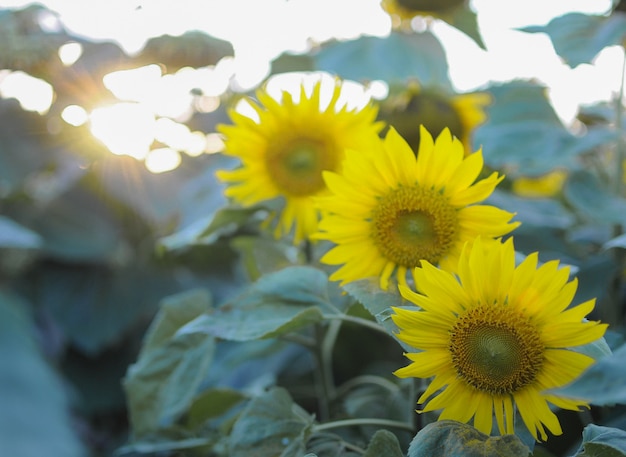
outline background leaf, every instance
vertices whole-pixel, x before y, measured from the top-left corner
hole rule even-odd
[[[584,399],[595,405],[603,405],[626,404],[626,387],[623,382],[626,375],[626,345],[619,347],[611,356],[605,357],[599,360],[574,381],[565,387],[553,390],[555,394],[562,395],[567,397]]]
[[[608,17],[604,16],[588,15],[580,13],[569,13],[552,19],[546,26],[532,26],[523,28],[520,30],[531,33],[546,33],[550,38],[557,54],[572,68],[584,63],[591,63],[595,56],[605,47],[620,44],[626,34],[626,15],[618,13]]]
[[[496,437],[491,437],[478,431],[473,427],[469,425],[447,420],[443,420],[429,424],[419,431],[410,445],[408,452],[408,457],[430,457],[436,455],[443,455],[453,457],[482,457],[486,456],[495,457],[527,457],[531,455],[530,450],[514,435],[507,435]]]
[[[2,362],[0,366],[0,440],[0,453],[7,456],[38,457],[43,455],[51,457],[80,457],[86,454],[72,428],[65,388],[59,377],[45,361],[36,345],[32,324],[26,311],[28,305],[0,291],[0,348],[2,348]]]
[[[305,452],[305,443],[310,431],[313,420],[311,416],[294,403],[286,389],[277,387],[254,399],[250,403],[244,410],[234,425],[229,440],[229,455],[233,457],[263,457],[267,456],[288,457],[301,457]]]
[[[363,457],[402,457],[404,456],[397,439],[395,435],[387,430],[378,430],[373,436]]]
[[[351,41],[343,41],[326,44],[314,57],[317,69],[336,74],[344,78],[359,81],[382,80],[388,83],[402,81],[413,78],[426,85],[438,85],[446,88],[450,88],[447,63],[444,50],[438,39],[431,32],[427,32],[407,34],[393,31],[388,37],[383,38],[368,36],[364,36]]]
[[[212,336],[205,333],[185,330],[184,321],[207,311],[209,303],[206,295],[200,294],[193,296],[182,294],[164,301],[164,309],[160,311],[148,332],[150,336],[147,347],[143,348],[138,361],[130,366],[124,380],[124,387],[127,393],[130,416],[135,439],[139,439],[159,429],[170,426],[191,404],[202,381],[205,377],[215,349],[215,342]]]
[[[599,426],[594,424],[588,424],[583,431],[583,441],[576,455],[576,456],[593,457],[622,457],[626,456],[626,432],[615,428]]]

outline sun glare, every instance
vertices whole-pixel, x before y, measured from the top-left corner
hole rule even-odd
[[[149,152],[145,159],[145,165],[148,170],[153,173],[162,173],[176,169],[180,164],[182,159],[178,151],[171,148],[157,148]]]
[[[10,72],[3,77],[0,83],[0,97],[5,98],[15,98],[24,110],[37,112],[44,115],[49,109],[54,98],[54,92],[52,86],[48,83],[38,78],[33,77],[21,71]]]
[[[155,135],[155,116],[146,106],[136,103],[119,103],[110,106],[94,109],[90,116],[90,127],[93,135],[109,148],[111,152],[117,155],[128,155],[141,160],[145,159],[149,151]]]
[[[69,66],[75,63],[79,59],[83,52],[83,47],[80,43],[76,42],[70,42],[63,45],[59,48],[58,53],[59,57],[64,65]]]
[[[73,126],[79,126],[85,124],[89,119],[89,115],[85,109],[80,106],[76,105],[69,105],[62,111],[61,116],[64,121],[69,124]]]

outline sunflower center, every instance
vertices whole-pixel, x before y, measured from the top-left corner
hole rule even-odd
[[[371,235],[374,243],[385,257],[399,265],[409,268],[419,266],[420,260],[427,260],[432,263],[437,263],[449,250],[456,238],[458,224],[457,211],[440,192],[430,189],[426,189],[417,185],[413,187],[401,187],[394,190],[379,199],[378,203],[371,213],[372,229]]]
[[[432,12],[437,12],[444,11],[463,4],[465,0],[397,0],[398,4],[406,9],[410,10]]]
[[[336,157],[322,142],[306,139],[298,139],[284,144],[277,144],[268,149],[266,165],[270,176],[283,193],[298,196],[307,196],[312,195],[323,189],[325,185],[322,176],[322,170],[334,170],[336,166]]]
[[[533,382],[541,369],[544,358],[544,349],[538,330],[528,318],[505,306],[479,306],[469,310],[459,317],[450,334],[450,348],[453,364],[459,377],[477,389],[492,395],[511,394]]]

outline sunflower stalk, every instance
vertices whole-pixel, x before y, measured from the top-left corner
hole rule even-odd
[[[338,428],[356,426],[365,426],[370,425],[401,429],[414,433],[415,431],[413,425],[406,422],[375,418],[357,418],[353,419],[340,420],[319,424],[313,427],[313,432],[318,432]]]

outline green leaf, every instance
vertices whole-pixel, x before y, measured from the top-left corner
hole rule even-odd
[[[200,31],[195,30],[186,32],[179,36],[164,35],[149,39],[139,55],[134,58],[137,62],[146,65],[152,63],[162,63],[172,73],[184,67],[196,68],[216,64],[222,57],[235,55],[231,42],[218,39]]]
[[[238,236],[233,239],[230,244],[242,257],[242,262],[245,267],[249,277],[256,281],[261,275],[271,273],[299,263],[300,251],[297,247],[279,240],[271,238],[256,236]]]
[[[195,297],[182,293],[163,302],[163,308],[157,316],[148,332],[147,346],[143,347],[137,362],[130,366],[124,380],[124,387],[127,393],[130,416],[134,438],[138,440],[161,428],[169,426],[186,411],[192,402],[213,358],[215,342],[213,337],[203,332],[195,332],[185,327],[184,322],[205,311],[208,306],[208,300],[201,295]]]
[[[472,426],[448,420],[444,420],[429,424],[419,431],[411,443],[408,452],[408,457],[429,457],[437,455],[443,455],[451,457],[482,457],[486,456],[493,457],[527,457],[531,455],[530,450],[514,435],[507,435],[496,437],[491,437],[478,431]]]
[[[567,386],[557,389],[552,390],[551,392],[563,396],[582,399],[596,405],[603,405],[626,404],[626,385],[623,380],[626,378],[626,344],[615,350],[612,356],[605,357],[599,360],[589,368],[578,378]]]
[[[546,33],[550,38],[557,54],[572,68],[584,63],[591,63],[595,56],[605,47],[620,44],[626,34],[626,16],[621,14],[614,14],[606,16],[587,15],[576,12],[556,17],[545,26],[533,26],[520,29],[530,33]]]
[[[387,430],[381,429],[374,434],[363,457],[403,457],[404,455],[400,447],[397,437],[391,432]]]
[[[230,435],[228,455],[232,457],[263,457],[267,456],[294,457],[301,457],[305,452],[305,444],[311,430],[313,419],[309,414],[293,402],[288,392],[284,388],[276,387],[251,401],[243,411],[234,425]]]
[[[38,234],[10,219],[4,216],[0,215],[0,248],[39,249],[42,244],[42,239]]]
[[[396,82],[402,82],[408,79],[416,79],[426,85],[437,85],[450,88],[447,62],[445,52],[439,41],[430,31],[419,33],[407,33],[393,32],[386,38],[365,36],[349,41],[334,42],[323,47],[314,57],[317,69],[336,74],[344,78],[360,81],[369,80],[382,80],[389,83]]]
[[[502,209],[515,213],[515,220],[522,222],[522,228],[527,228],[527,226],[544,227],[563,229],[570,228],[575,221],[574,215],[565,208],[559,201],[552,199],[530,199],[517,196],[502,190],[496,189],[485,202]]]
[[[313,58],[307,54],[301,54],[283,53],[272,61],[270,75],[291,72],[309,72],[315,70],[315,63]]]
[[[0,292],[0,346],[2,350],[2,362],[0,366],[0,445],[2,455],[26,457],[77,457],[85,455],[72,428],[69,411],[69,403],[65,394],[66,390],[61,381],[44,359],[35,343],[32,324],[26,312],[27,304]]]
[[[527,81],[514,81],[491,87],[495,102],[487,109],[488,121],[476,130],[474,137],[474,145],[482,148],[486,163],[493,168],[505,169],[508,175],[537,176],[559,168],[573,168],[578,165],[575,159],[578,155],[615,140],[615,133],[605,129],[591,129],[583,136],[573,136],[562,124],[548,100],[545,87]]]
[[[399,340],[395,336],[399,329],[391,319],[393,312],[392,307],[409,308],[416,310],[420,308],[408,302],[391,286],[389,290],[394,290],[394,292],[384,291],[379,287],[379,282],[378,278],[370,278],[352,282],[344,286],[345,290],[365,307],[381,326],[385,328],[389,334],[393,336],[404,349],[415,353],[416,349]]]
[[[608,190],[606,185],[588,171],[578,171],[569,175],[563,190],[563,194],[567,201],[584,217],[599,224],[604,224],[623,223],[626,219],[626,200],[615,196]]]
[[[159,242],[159,248],[167,250],[176,250],[199,244],[212,244],[218,241],[222,237],[231,235],[250,220],[257,213],[265,209],[264,207],[258,206],[244,208],[238,207],[225,207],[217,210],[216,212],[194,222],[181,230],[163,238]]]
[[[240,392],[234,389],[222,388],[207,389],[195,399],[187,414],[186,424],[192,429],[196,429],[206,421],[210,419],[216,418],[224,414],[236,405],[242,402],[246,397]]]
[[[180,328],[200,315],[208,311],[211,307],[211,298],[208,292],[204,289],[195,289],[167,297],[161,300],[160,309],[155,317],[146,333],[142,347],[142,352],[148,352],[164,344],[173,337]]]
[[[477,20],[477,14],[466,6],[462,8],[455,8],[448,14],[441,18],[446,22],[464,33],[469,37],[482,49],[486,49],[479,30]]]
[[[222,306],[210,314],[202,316],[188,326],[186,330],[196,332],[201,331],[224,339],[236,341],[246,341],[264,338],[272,338],[298,329],[302,327],[323,320],[323,315],[320,306],[328,307],[328,296],[327,292],[328,282],[326,275],[321,271],[311,267],[293,266],[261,277],[240,295]]]
[[[583,441],[577,452],[576,457],[622,457],[626,456],[626,432],[622,430],[610,427],[599,426],[594,424],[588,424],[583,431]]]
[[[622,234],[610,240],[603,245],[603,249],[620,248],[626,249],[626,234]]]

